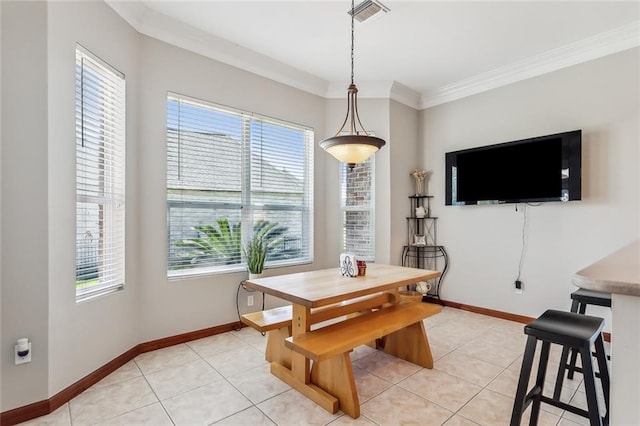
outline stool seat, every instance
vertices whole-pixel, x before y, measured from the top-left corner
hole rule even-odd
[[[580,288],[571,294],[571,299],[578,302],[582,304],[602,306],[607,307],[611,307],[611,294],[590,290]]]
[[[586,342],[593,343],[600,334],[604,326],[604,320],[601,318],[561,311],[553,310],[548,310],[539,317],[536,320],[525,326],[525,334],[534,336],[540,339],[564,346],[567,345],[574,347],[582,345]]]
[[[532,406],[529,422],[531,426],[537,425],[541,403],[545,403],[587,418],[591,426],[603,426],[609,424],[609,390],[610,384],[602,334],[604,319],[573,312],[547,310],[539,317],[524,327],[524,333],[528,335],[524,353],[510,422],[510,426],[519,426],[526,408],[531,404]],[[587,402],[587,410],[566,403],[560,400],[561,387],[565,369],[572,368],[565,363],[569,350],[573,350],[581,356],[582,368],[573,370],[583,374],[584,386]],[[543,394],[551,344],[561,345],[563,349],[562,361],[559,365],[555,388],[551,398]],[[528,386],[538,342],[542,342],[535,383],[528,392]],[[598,405],[595,377],[600,378],[606,411],[603,416]],[[594,345],[599,375],[595,373],[591,351]]]

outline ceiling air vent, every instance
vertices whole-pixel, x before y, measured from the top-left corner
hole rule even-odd
[[[354,18],[360,22],[364,22],[382,16],[383,13],[387,13],[390,9],[379,2],[374,0],[365,0],[365,1],[354,7]],[[351,15],[352,11],[350,10],[347,12]]]

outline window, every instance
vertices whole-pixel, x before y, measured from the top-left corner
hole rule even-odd
[[[76,300],[79,301],[124,288],[125,225],[125,76],[78,45],[76,51],[76,284]]]
[[[305,127],[243,112],[170,93],[167,102],[167,209],[168,231],[168,277],[173,277],[244,270],[243,241],[247,240],[256,232],[264,232],[268,251],[265,266],[270,267],[311,262],[313,242],[313,131]]]
[[[341,167],[341,198],[343,226],[342,251],[355,254],[358,258],[368,261],[375,261],[374,196],[374,155],[363,162],[355,165],[353,169],[349,169],[344,163]]]

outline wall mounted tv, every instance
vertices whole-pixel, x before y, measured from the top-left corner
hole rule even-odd
[[[454,205],[543,202],[581,200],[581,130],[566,132],[446,153],[446,184],[445,205]]]

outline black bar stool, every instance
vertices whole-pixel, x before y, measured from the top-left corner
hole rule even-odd
[[[526,343],[510,425],[515,426],[520,426],[523,413],[529,404],[533,403],[530,419],[530,425],[536,425],[538,421],[540,406],[542,402],[558,407],[589,419],[591,426],[600,426],[608,424],[609,401],[609,377],[602,335],[604,319],[577,313],[552,310],[548,310],[539,317],[524,327],[524,332],[529,336]],[[560,401],[559,395],[550,398],[543,395],[543,391],[551,343],[576,349],[581,355],[584,384],[587,400],[588,411],[579,408]],[[596,355],[604,397],[607,412],[604,417],[600,415],[596,394],[595,377],[592,361],[591,345],[595,345]],[[535,386],[527,393],[527,388],[532,368],[538,340],[542,341],[542,346]]]
[[[587,305],[593,305],[611,308],[611,294],[584,289],[580,288],[571,294],[572,303],[571,308],[571,312],[585,314]],[[559,369],[555,392],[560,393],[563,382],[564,369],[568,370],[567,379],[573,379],[575,371],[581,372],[580,368],[576,366],[578,352],[564,347],[561,358],[561,368],[563,365],[567,367]],[[571,357],[568,365],[567,362],[569,352],[571,352]]]
[[[581,314],[585,314],[587,305],[594,305],[606,307],[611,307],[611,294],[579,288],[571,294],[572,303],[571,312],[576,312]]]

